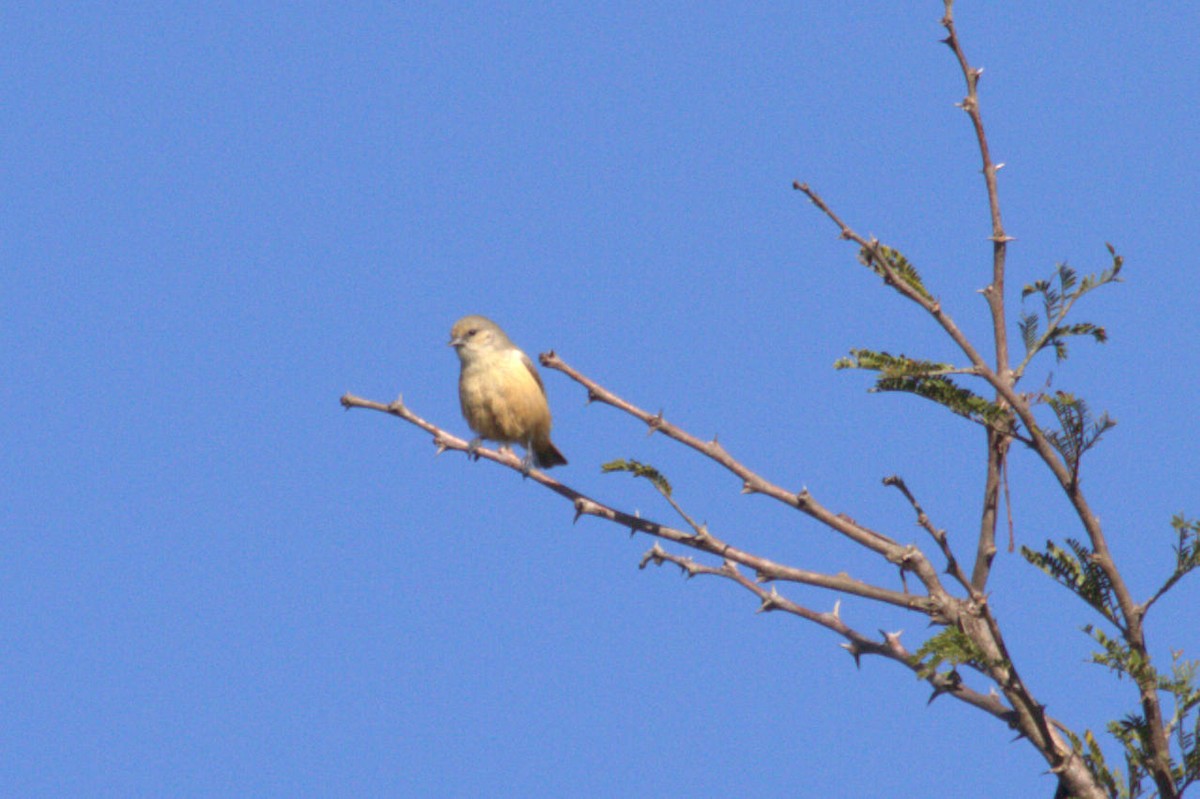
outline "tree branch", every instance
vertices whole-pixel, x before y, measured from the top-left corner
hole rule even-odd
[[[954,577],[973,599],[978,598],[970,581],[962,570],[950,547],[946,531],[935,527],[924,510],[909,489],[904,480],[897,475],[893,475],[883,479],[883,485],[897,488],[909,502],[916,514],[918,525],[925,529],[939,546],[947,563],[946,572]]]
[[[842,646],[852,655],[858,665],[862,655],[874,655],[887,658],[902,665],[915,673],[920,673],[920,667],[912,653],[904,647],[900,640],[901,632],[881,633],[882,640],[871,639],[842,622],[839,602],[832,611],[823,613],[814,611],[764,588],[741,573],[728,559],[719,568],[698,563],[694,559],[668,553],[656,543],[643,557],[639,567],[644,568],[651,562],[660,565],[667,562],[677,565],[689,578],[698,575],[712,575],[733,581],[760,599],[760,612],[780,610],[793,614],[833,631],[847,640]],[[1011,727],[1015,726],[1014,714],[994,693],[985,694],[973,689],[943,673],[933,673],[923,679],[934,689],[930,701],[946,693],[1003,721]]]
[[[597,401],[618,409],[645,423],[653,433],[657,431],[698,451],[723,466],[743,481],[743,493],[761,493],[799,510],[860,545],[883,556],[890,562],[915,573],[929,593],[930,599],[941,606],[953,599],[944,589],[935,570],[919,549],[912,545],[905,546],[884,535],[859,524],[844,514],[836,514],[823,506],[805,489],[797,493],[789,491],[767,480],[732,457],[716,439],[704,441],[667,421],[661,412],[652,414],[628,402],[571,367],[552,351],[539,356],[540,363],[547,368],[564,373],[587,389],[589,401]]]
[[[583,514],[605,519],[636,532],[641,532],[721,557],[754,570],[761,582],[776,580],[800,583],[877,601],[936,617],[939,605],[926,596],[881,587],[858,580],[843,573],[833,575],[791,567],[737,548],[717,538],[701,525],[693,533],[681,530],[612,508],[558,481],[539,470],[530,469],[528,478],[572,502],[576,512],[576,521]],[[389,414],[408,422],[432,434],[438,454],[447,450],[468,452],[469,442],[427,421],[411,411],[400,398],[389,404],[378,403],[346,393],[340,400],[344,408],[364,408]],[[522,473],[523,461],[513,453],[479,447],[474,451],[478,456]]]
[[[693,534],[609,507],[534,469],[526,477],[572,502],[578,519],[583,514],[605,519],[625,528],[721,557],[722,567],[712,567],[666,552],[656,543],[640,562],[643,568],[649,563],[673,562],[690,575],[709,574],[732,580],[760,599],[760,611],[782,610],[829,629],[846,639],[844,646],[857,661],[864,654],[886,657],[917,673],[920,664],[900,642],[900,633],[882,633],[882,640],[871,639],[842,622],[837,604],[832,612],[818,613],[761,584],[775,580],[792,581],[886,603],[935,617],[939,608],[927,597],[894,591],[858,581],[844,574],[830,575],[791,567],[742,551],[715,538],[702,526]],[[449,449],[468,453],[469,443],[415,414],[399,399],[387,404],[364,399],[348,393],[340,399],[344,408],[364,408],[386,413],[410,423],[431,434],[438,454]],[[944,693],[984,711],[1011,726],[1018,726],[1017,716],[997,695],[980,693],[947,674],[934,672],[925,678],[934,690],[931,700]],[[523,463],[513,452],[476,448],[478,456],[522,473]],[[756,571],[752,581],[737,566],[743,565]]]

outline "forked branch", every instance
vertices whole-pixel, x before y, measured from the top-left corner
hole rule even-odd
[[[792,567],[744,551],[723,542],[702,527],[696,533],[680,530],[605,505],[548,476],[545,472],[533,468],[526,477],[572,502],[577,520],[582,514],[604,519],[633,532],[639,532],[722,558],[721,567],[707,566],[686,557],[670,554],[655,544],[642,560],[643,567],[649,563],[675,563],[690,576],[701,574],[727,578],[754,594],[760,601],[760,612],[780,610],[827,628],[847,640],[843,646],[858,662],[863,655],[876,655],[898,662],[926,681],[933,689],[933,697],[948,695],[973,706],[1016,728],[1020,722],[1017,716],[997,694],[977,691],[947,672],[924,673],[921,664],[900,641],[900,633],[881,633],[881,639],[873,639],[844,623],[836,606],[831,612],[817,612],[762,584],[775,581],[790,581],[893,605],[937,619],[941,608],[927,596],[897,591],[859,581],[842,573],[831,575]],[[342,407],[371,409],[397,417],[431,434],[438,454],[451,449],[469,453],[469,442],[418,416],[399,399],[385,404],[346,394],[341,399]],[[523,461],[510,451],[475,448],[477,456],[522,473]],[[755,572],[752,580],[737,567],[744,566]]]

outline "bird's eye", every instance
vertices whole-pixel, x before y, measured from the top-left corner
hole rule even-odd
[[[478,333],[478,329],[471,329],[467,332],[467,336],[470,337],[475,335]]]

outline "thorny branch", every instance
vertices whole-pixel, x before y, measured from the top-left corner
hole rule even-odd
[[[643,568],[648,562],[677,564],[689,574],[708,574],[729,578],[760,599],[760,612],[781,610],[825,627],[846,639],[844,646],[858,662],[862,655],[876,655],[891,659],[918,674],[920,665],[900,641],[900,633],[881,633],[882,640],[874,640],[842,622],[837,606],[830,612],[816,612],[782,595],[775,589],[767,590],[761,584],[774,581],[790,581],[871,599],[928,615],[938,623],[944,623],[937,603],[928,597],[875,586],[842,574],[832,575],[787,566],[733,547],[701,527],[699,532],[690,533],[612,508],[558,481],[539,470],[529,470],[528,478],[572,502],[576,516],[588,515],[607,520],[634,533],[640,532],[719,557],[724,561],[720,568],[707,567],[688,558],[670,555],[656,544],[642,561]],[[348,393],[340,399],[343,408],[363,408],[386,413],[413,424],[432,435],[437,454],[450,450],[468,452],[469,443],[415,414],[399,399],[387,404],[364,399]],[[933,697],[946,694],[984,711],[1016,728],[1017,716],[996,694],[980,692],[944,673],[934,673],[924,677],[933,689]],[[522,460],[510,451],[479,447],[475,451],[480,457],[522,473]],[[755,571],[753,581],[737,568],[739,564]],[[684,431],[675,429],[679,435],[688,436]]]
[[[900,642],[901,632],[881,632],[882,641],[870,639],[841,622],[839,601],[830,612],[818,613],[788,600],[773,590],[767,591],[756,581],[749,580],[730,562],[726,560],[720,568],[700,564],[691,558],[668,553],[656,543],[643,556],[639,567],[644,568],[651,562],[661,566],[664,562],[674,563],[690,578],[698,574],[716,576],[731,580],[757,596],[761,602],[759,612],[783,610],[821,625],[843,636],[848,642],[841,645],[853,656],[857,665],[864,654],[878,655],[898,662],[915,671],[913,656]],[[933,673],[925,679],[933,688],[929,702],[943,694],[948,694],[1001,719],[1012,725],[1012,713],[994,693],[984,694],[966,687],[959,678],[943,673]]]
[[[662,412],[651,414],[618,396],[567,364],[552,351],[540,356],[541,365],[565,374],[587,389],[589,400],[601,402],[624,412],[649,426],[652,432],[660,432],[700,452],[729,470],[743,480],[743,493],[762,493],[803,511],[821,523],[916,573],[929,594],[931,620],[935,623],[950,625],[965,633],[982,652],[988,666],[980,669],[1003,693],[1013,712],[1006,720],[1039,749],[1053,768],[1061,768],[1070,758],[1070,749],[1053,730],[1055,724],[1024,683],[1010,657],[999,626],[984,594],[972,590],[970,599],[958,599],[946,591],[923,552],[913,545],[902,547],[891,539],[859,526],[844,514],[832,514],[807,493],[793,494],[762,477],[735,459],[716,440],[704,441],[666,420]]]
[[[1052,730],[1053,722],[1025,687],[1013,664],[984,596],[961,600],[947,593],[925,555],[916,546],[902,546],[889,538],[861,526],[843,514],[833,514],[806,492],[788,492],[737,461],[717,441],[704,441],[664,419],[663,413],[651,414],[633,405],[566,364],[552,352],[539,357],[543,366],[562,372],[586,388],[591,400],[603,402],[640,420],[651,428],[698,451],[724,466],[743,481],[743,491],[765,494],[802,511],[818,521],[918,575],[928,594],[920,596],[865,584],[843,575],[825,575],[785,566],[732,547],[706,531],[688,533],[610,508],[535,470],[530,478],[573,502],[577,513],[602,517],[620,525],[711,554],[756,570],[758,581],[789,580],[874,599],[927,614],[935,624],[950,625],[962,631],[981,648],[986,665],[976,667],[999,687],[1009,704],[970,690],[949,672],[927,675],[937,694],[949,693],[1002,719],[1045,752],[1059,753],[1051,762],[1058,767],[1068,751]],[[343,406],[372,408],[403,418],[432,434],[439,451],[467,448],[467,443],[413,414],[400,400],[386,406],[348,395],[342,398]],[[886,637],[880,647],[864,649],[861,636],[849,636],[837,626],[831,628],[849,639],[851,654],[897,652],[897,644]],[[479,449],[482,456],[517,470],[521,463],[513,454]],[[808,609],[799,616],[819,622],[829,619]],[[772,603],[783,600],[775,591],[768,592]],[[794,603],[777,605],[790,611]],[[905,663],[915,670],[917,663]]]
[[[1060,735],[1068,729],[1048,716],[1021,679],[1011,659],[985,591],[996,549],[995,536],[1008,450],[1015,440],[1033,449],[1059,483],[1088,534],[1094,563],[1109,579],[1120,614],[1118,629],[1134,657],[1148,666],[1136,675],[1148,736],[1144,743],[1148,768],[1163,799],[1180,796],[1171,778],[1170,749],[1142,622],[1149,603],[1136,604],[1112,558],[1104,533],[1075,477],[1036,422],[1031,399],[1015,390],[1033,352],[1014,371],[1010,365],[1005,299],[1006,255],[1011,238],[1003,228],[996,173],[1004,166],[993,159],[983,123],[978,92],[982,69],[970,65],[955,28],[952,0],[943,0],[945,37],[963,75],[967,94],[958,105],[970,118],[979,150],[991,221],[992,271],[990,283],[981,290],[991,312],[994,359],[990,364],[931,293],[914,286],[898,272],[879,241],[856,233],[807,183],[792,184],[838,227],[841,238],[855,242],[870,264],[896,292],[924,309],[968,359],[970,366],[953,372],[979,377],[995,391],[995,404],[1006,412],[999,423],[987,425],[987,474],[974,567],[969,577],[954,556],[946,532],[934,525],[901,478],[889,477],[884,482],[900,491],[912,506],[920,526],[935,540],[946,562],[945,571],[967,594],[963,599],[948,592],[926,554],[824,507],[806,489],[796,492],[772,483],[734,458],[716,439],[702,440],[666,420],[633,405],[566,364],[553,352],[541,355],[541,363],[585,386],[590,400],[610,405],[720,464],[741,480],[743,493],[760,493],[797,509],[833,531],[916,576],[925,592],[917,594],[871,585],[842,574],[830,575],[791,567],[748,553],[716,538],[671,501],[692,532],[672,528],[604,505],[534,469],[527,477],[572,502],[577,518],[585,513],[722,559],[719,568],[667,552],[655,542],[640,565],[674,563],[689,576],[706,575],[730,580],[757,596],[762,611],[781,610],[825,627],[843,637],[856,663],[862,654],[878,655],[902,664],[924,677],[934,687],[934,697],[946,693],[1005,721],[1037,748],[1060,781],[1060,794],[1089,798],[1108,796],[1084,761]],[[988,677],[1004,695],[983,694],[964,686],[956,671],[922,674],[920,661],[901,644],[898,633],[881,633],[881,640],[868,637],[842,622],[836,604],[833,612],[816,612],[762,585],[772,581],[789,581],[872,599],[928,615],[935,624],[948,626],[965,635],[982,654],[968,665]],[[346,394],[341,404],[386,412],[430,432],[438,451],[467,449],[467,442],[413,414],[400,400],[385,405]],[[520,472],[522,462],[510,451],[479,448],[477,455]],[[755,571],[753,580],[739,566]]]
[[[1091,542],[1094,561],[1110,582],[1121,613],[1121,633],[1135,656],[1145,663],[1151,662],[1143,628],[1144,608],[1137,605],[1113,559],[1104,533],[1078,482],[1035,420],[1030,400],[1015,390],[1021,373],[1011,370],[1008,351],[1004,285],[1007,245],[1013,239],[1004,232],[996,175],[1002,165],[993,161],[983,123],[978,96],[978,84],[984,70],[971,66],[959,41],[953,15],[953,0],[944,0],[945,14],[941,22],[948,33],[944,41],[954,53],[966,82],[967,95],[959,105],[971,119],[979,148],[992,225],[993,266],[991,283],[982,290],[992,315],[996,364],[988,364],[934,298],[917,290],[894,271],[879,242],[859,235],[809,186],[796,181],[794,188],[804,193],[839,229],[841,237],[856,242],[878,267],[888,285],[926,310],[968,358],[976,374],[994,388],[997,406],[1008,409],[1028,433],[1028,443],[1054,475],[1072,505]],[[989,429],[987,438],[988,456],[983,509],[976,561],[971,580],[974,593],[984,591],[994,554],[999,498],[1008,450],[1016,431]],[[1178,796],[1172,779],[1169,743],[1153,669],[1146,668],[1136,677],[1147,728],[1148,767],[1161,797]],[[1047,737],[1038,744],[1065,788],[1077,796],[1104,795],[1085,767],[1052,731],[1044,727]],[[986,614],[990,626],[996,620]]]
[[[961,586],[974,598],[980,598],[970,581],[962,571],[950,547],[946,531],[935,527],[902,478],[896,475],[887,477],[883,481],[884,485],[894,487],[902,493],[909,502],[917,515],[917,524],[925,529],[939,546],[947,563],[946,572],[952,575]]]
[[[636,532],[642,532],[718,556],[753,569],[763,582],[774,580],[801,583],[878,601],[912,611],[935,615],[936,605],[927,597],[868,584],[842,573],[833,575],[792,567],[741,550],[717,538],[701,525],[695,532],[687,532],[611,508],[535,469],[530,471],[528,477],[544,487],[571,501],[576,509],[576,516],[589,515],[607,519]],[[347,394],[340,399],[345,408],[365,408],[390,414],[409,422],[431,434],[438,453],[450,450],[468,451],[468,442],[425,420],[411,411],[400,398],[388,405]],[[475,451],[481,457],[521,472],[522,460],[509,450],[493,450],[478,446]]]
[[[950,597],[941,583],[936,571],[920,550],[911,546],[905,546],[886,536],[857,523],[847,515],[833,512],[821,504],[805,488],[798,492],[792,492],[765,479],[732,457],[716,439],[705,441],[683,430],[665,419],[662,412],[652,414],[621,398],[571,367],[552,351],[539,356],[540,363],[547,368],[562,372],[586,388],[589,400],[609,405],[637,418],[648,426],[651,432],[659,432],[692,448],[718,463],[741,479],[743,493],[763,494],[799,510],[860,545],[883,556],[890,562],[916,574],[933,598],[938,599]]]
[[[982,292],[988,304],[993,324],[993,338],[995,346],[995,374],[1008,384],[1015,384],[1009,365],[1005,303],[1005,275],[1007,244],[1011,239],[1004,230],[998,193],[997,172],[1004,164],[996,164],[992,158],[983,122],[978,95],[978,84],[984,70],[970,65],[960,43],[954,22],[952,0],[947,0],[942,23],[948,33],[944,41],[955,55],[966,84],[967,96],[959,105],[968,115],[972,123],[980,153],[992,226],[993,260],[993,280]],[[972,581],[978,590],[984,590],[996,550],[995,535],[998,520],[999,494],[1010,441],[1009,437],[994,431],[987,435],[988,455],[980,533]],[[997,389],[997,404],[1004,408],[1006,400]]]

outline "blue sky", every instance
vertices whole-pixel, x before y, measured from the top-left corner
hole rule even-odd
[[[938,524],[968,552],[982,489],[982,433],[910,397],[866,394],[867,377],[830,368],[852,346],[951,360],[957,354],[924,316],[888,293],[790,183],[808,181],[855,227],[904,251],[962,328],[985,344],[989,223],[959,75],[938,25],[942,4],[794,4],[765,8],[619,2],[587,5],[146,3],[119,6],[27,4],[5,10],[0,158],[6,210],[0,217],[0,367],[3,371],[0,597],[0,793],[11,796],[678,796],[1051,795],[1041,763],[1000,724],[945,699],[926,707],[927,690],[895,665],[868,659],[858,671],[830,634],[780,614],[754,615],[755,600],[732,584],[635,566],[651,542],[591,519],[571,525],[571,507],[511,472],[450,453],[436,459],[426,434],[380,414],[339,409],[343,391],[386,402],[401,393],[416,412],[463,435],[448,328],[462,314],[490,315],[530,354],[550,350],[621,395],[725,446],[750,466],[900,539],[926,544],[885,475],[901,473]],[[1137,593],[1147,596],[1169,569],[1172,513],[1200,514],[1197,395],[1196,87],[1182,66],[1200,38],[1200,17],[1183,4],[1058,6],[962,2],[957,17],[970,59],[985,69],[981,99],[1000,173],[1013,293],[1066,259],[1083,272],[1104,268],[1108,240],[1126,257],[1125,282],[1088,297],[1078,316],[1109,328],[1108,346],[1076,345],[1067,364],[1040,363],[1029,383],[1075,391],[1120,422],[1084,465],[1084,484]],[[632,456],[662,468],[684,506],[727,541],[789,563],[894,584],[895,576],[795,512],[740,493],[737,480],[546,373],[558,445],[571,461],[554,476],[609,503],[674,522],[647,484],[599,472],[601,462]],[[1017,557],[999,555],[992,596],[1027,683],[1064,723],[1095,728],[1133,708],[1131,693],[1086,659],[1085,609]],[[1037,462],[1016,451],[1010,477],[1018,543],[1081,534]],[[1195,579],[1159,605],[1149,627],[1157,651],[1200,655]],[[842,616],[860,630],[901,629],[913,649],[925,633],[921,618],[846,600]],[[795,600],[826,610],[837,597],[799,588]]]

